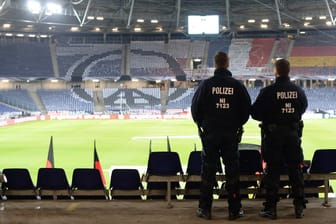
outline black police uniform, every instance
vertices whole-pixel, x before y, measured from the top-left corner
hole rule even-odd
[[[191,110],[193,119],[198,126],[203,147],[202,158],[202,170],[201,175],[202,179],[200,192],[199,208],[210,213],[212,204],[213,190],[215,182],[215,176],[217,168],[216,164],[221,155],[225,166],[226,182],[226,188],[228,192],[229,211],[237,215],[241,207],[239,192],[239,158],[238,149],[239,137],[237,134],[242,127],[247,121],[249,117],[251,102],[250,97],[245,87],[237,80],[233,78],[231,72],[226,69],[221,68],[214,71],[214,76],[202,82],[195,93],[192,101]]]
[[[274,208],[278,200],[278,192],[281,168],[286,164],[288,168],[289,179],[292,187],[295,205],[304,204],[304,183],[302,171],[300,166],[303,161],[303,154],[301,146],[301,137],[303,125],[301,122],[302,115],[305,111],[308,105],[306,96],[303,90],[299,87],[291,82],[289,76],[281,76],[276,78],[275,83],[262,89],[253,104],[251,114],[254,120],[262,121],[262,150],[263,158],[267,164],[267,168],[264,183],[266,190],[266,202],[265,207],[269,206]]]

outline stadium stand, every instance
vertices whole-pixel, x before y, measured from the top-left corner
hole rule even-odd
[[[191,42],[191,54],[192,58],[204,58],[204,56],[207,52],[206,51],[208,48],[209,43],[206,41],[196,40]]]
[[[56,52],[58,64],[59,66],[60,76],[69,79],[73,76],[76,77],[88,76],[99,77],[120,77],[121,50],[121,44],[58,44],[56,47]],[[97,65],[105,64],[103,68],[98,67]],[[111,64],[108,62],[113,62]],[[97,70],[95,69],[100,68]]]
[[[216,52],[220,51],[229,52],[229,47],[231,43],[231,39],[218,39],[216,40],[210,41],[209,46],[208,52],[208,56],[207,63],[208,67],[214,67],[214,63],[213,59],[216,53]]]
[[[287,58],[288,53],[289,49],[290,42],[291,40],[287,38],[278,38],[280,39],[275,41],[274,58]]]
[[[118,88],[120,89],[114,88],[107,88],[103,90],[103,95],[105,103],[106,111],[111,111],[120,110],[120,104],[124,109],[122,110],[133,110],[154,109],[158,109],[160,105],[160,92],[159,88],[144,88],[134,89]]]
[[[228,55],[229,53],[230,63],[230,67],[233,74],[238,75],[246,75],[248,74],[248,70],[246,68],[247,65],[249,60],[249,55],[252,45],[252,39],[232,39],[229,48]]]
[[[52,112],[63,111],[89,113],[93,113],[93,102],[85,99],[75,93],[75,90],[62,89],[52,90],[40,89],[42,90],[38,90],[38,93],[47,110],[47,111]]]
[[[48,42],[28,42],[26,43],[22,42],[18,43],[14,42],[8,42],[0,41],[0,57],[1,65],[0,76],[5,77],[22,77],[26,78],[35,77],[39,78],[43,77],[46,78],[53,77],[54,75],[49,44]]]
[[[194,94],[195,89],[193,88],[170,88],[169,91],[169,95],[167,108],[172,109],[181,109],[185,110],[189,108],[190,108],[192,98]]]
[[[18,112],[21,110],[16,109],[6,105],[0,103],[0,114],[10,113],[14,112]]]
[[[304,88],[304,90],[307,96],[309,104],[308,107],[308,111],[322,112],[325,111],[325,112],[330,111],[334,111],[336,107],[336,103],[334,99],[334,97],[336,93],[336,88],[326,87],[317,87],[315,88]]]
[[[187,67],[187,62],[189,53],[190,41],[191,40],[170,40],[168,44],[168,51],[167,53],[176,59],[176,60],[182,69],[186,69]]]
[[[20,108],[31,111],[38,111],[38,109],[34,101],[27,90],[23,89],[11,89],[7,90],[0,90],[0,101],[12,106],[19,108]]]
[[[289,59],[291,63],[292,69],[292,73],[299,75],[325,75],[334,74],[335,69],[336,65],[336,58],[335,54],[336,46],[334,42],[320,37],[312,37],[306,38],[302,37],[296,39],[292,50]]]
[[[256,38],[252,40],[252,45],[251,49],[249,53],[249,60],[247,64],[247,67],[265,67],[267,63],[270,58],[272,49],[275,41],[274,38]]]

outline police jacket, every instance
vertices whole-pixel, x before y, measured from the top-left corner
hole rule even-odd
[[[296,85],[291,82],[288,76],[281,76],[277,77],[275,83],[264,88],[260,92],[252,106],[251,114],[253,119],[261,121],[266,125],[272,124],[283,125],[290,125],[299,122],[308,105],[306,96],[304,92],[300,87]]]
[[[214,71],[214,76],[203,81],[196,91],[192,100],[191,110],[193,119],[198,126],[209,132],[219,130],[222,132],[236,130],[246,123],[249,117],[251,102],[250,97],[245,87],[237,80],[233,78],[231,72],[226,69],[221,68]]]

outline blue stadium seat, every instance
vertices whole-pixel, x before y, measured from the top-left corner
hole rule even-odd
[[[336,149],[318,149],[314,152],[309,173],[312,174],[326,174],[336,172],[336,162],[335,164],[336,158]],[[323,181],[305,181],[305,187],[308,188],[316,187],[316,188],[320,187],[325,184],[324,183]],[[318,194],[308,194],[310,193],[306,194],[306,197],[318,197]],[[333,191],[330,187],[329,192],[333,192]]]
[[[37,183],[37,187],[39,191],[39,193],[42,199],[70,199],[70,188],[64,169],[60,168],[40,168],[38,171]]]
[[[140,175],[137,169],[114,169],[111,174],[111,180],[110,184],[111,198],[114,199],[142,199],[141,197],[144,193],[143,187],[140,179]]]
[[[2,184],[2,191],[3,191],[2,195],[1,195],[3,199],[35,199],[39,198],[38,196],[37,189],[33,183],[29,172],[28,169],[24,168],[6,168],[8,169],[4,169],[2,173],[4,174],[7,180],[7,182]]]
[[[202,157],[201,156],[202,152],[200,151],[191,151],[189,155],[186,173],[188,176],[193,175],[201,176]],[[187,180],[186,182],[184,194],[184,199],[198,199],[199,197],[200,191],[199,193],[200,187],[200,182],[190,181]],[[223,173],[222,166],[220,160],[218,160],[217,168],[218,168],[217,172],[219,173]],[[215,189],[216,188],[218,188],[218,185],[216,181]]]
[[[77,168],[73,170],[71,189],[72,189],[72,196],[76,199],[104,199],[109,200],[109,195],[107,190],[103,183],[98,169],[90,168]]]
[[[150,152],[149,156],[146,175],[150,176],[152,175],[163,176],[173,176],[179,174],[177,173],[183,174],[183,172],[180,160],[178,153],[174,152]],[[148,182],[147,187],[148,192],[147,195],[147,199],[163,199],[166,197],[167,185],[165,182]],[[173,191],[180,188],[179,182],[171,182],[171,188]],[[154,191],[159,190],[159,193]]]

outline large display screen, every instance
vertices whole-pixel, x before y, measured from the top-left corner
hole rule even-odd
[[[189,15],[188,18],[188,34],[192,35],[209,34],[218,34],[219,32],[219,16],[217,15],[209,15],[205,16],[195,15]]]

